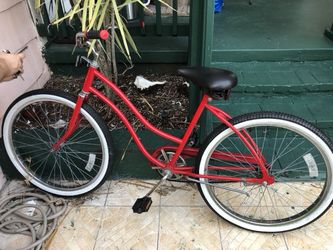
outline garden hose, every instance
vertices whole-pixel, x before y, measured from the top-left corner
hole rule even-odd
[[[63,215],[67,209],[67,204],[64,199],[52,197],[51,195],[32,190],[31,188],[23,192],[8,194],[0,200],[0,232],[7,234],[21,234],[30,236],[32,240],[32,244],[20,249],[24,250],[29,249],[37,250],[41,249],[45,240],[49,238],[57,226],[59,217]]]

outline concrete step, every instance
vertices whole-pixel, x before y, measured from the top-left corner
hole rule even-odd
[[[333,60],[333,42],[324,36],[325,29],[331,27],[332,23],[332,15],[333,1],[324,0],[278,1],[272,0],[258,1],[253,1],[249,5],[249,1],[239,0],[226,1],[222,13],[216,14],[214,22],[213,53],[212,57],[214,61],[251,61],[255,60],[262,61],[281,61],[290,60],[294,61],[317,60]]]
[[[329,48],[306,48],[298,47],[294,48],[276,49],[273,48],[265,49],[213,49],[212,54],[212,58],[213,62],[228,61],[238,62],[257,61],[289,61],[293,60],[297,61],[316,60],[333,60],[333,45]]]
[[[238,93],[232,94],[230,98],[227,102],[223,101],[215,101],[214,105],[224,110],[233,117],[245,113],[259,111],[275,111],[289,113],[304,118],[324,130],[333,130],[333,92],[328,92],[326,93],[303,94],[281,95],[256,95],[248,93],[244,94]],[[208,125],[212,120],[215,127],[220,122],[214,117],[208,116]]]
[[[286,94],[291,93],[305,93],[318,92],[333,91],[333,60],[326,61],[315,61],[295,62],[289,61],[267,62],[260,62],[256,61],[246,62],[224,62],[214,63],[210,66],[215,67],[229,69],[236,73],[238,77],[238,86],[232,90],[234,92],[267,93],[282,93]]]

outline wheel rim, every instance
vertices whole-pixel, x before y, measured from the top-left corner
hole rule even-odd
[[[264,140],[272,132],[267,130],[266,125],[279,126],[281,131],[275,131],[273,138],[279,138],[279,132],[284,141],[280,138],[280,144],[271,144],[271,153],[275,151],[275,159],[273,153],[268,157],[267,150],[262,150],[264,155],[271,165],[267,165],[271,174],[277,178],[275,183],[271,186],[245,185],[241,183],[223,183],[223,185],[249,192],[250,198],[239,198],[240,194],[204,185],[199,185],[209,205],[219,214],[230,221],[252,230],[263,231],[281,231],[290,230],[304,225],[318,217],[330,205],[332,198],[332,172],[330,167],[326,167],[332,165],[332,154],[330,149],[319,137],[309,130],[295,123],[277,119],[258,119],[239,123],[235,126],[239,129],[242,128],[247,129],[255,125],[260,129],[250,131],[252,138],[254,133],[258,135],[254,139],[261,149],[265,147]],[[234,133],[228,128],[217,136],[207,147],[202,157],[202,161],[199,170],[200,174],[212,172],[206,168],[217,163],[212,160],[208,160],[221,142],[225,143],[223,150],[228,150],[226,144],[237,149],[238,153],[243,152],[235,140],[227,143],[227,139],[232,141],[229,136]],[[315,150],[301,151],[300,148],[307,146],[299,140],[302,136],[306,138],[308,143],[316,146]],[[242,172],[243,177],[258,177],[259,173],[255,169]],[[291,158],[290,154],[295,154],[296,150],[299,151],[292,161],[286,166],[282,158]],[[238,164],[245,169],[252,164],[247,164]],[[317,173],[312,164],[314,160],[317,165]],[[283,133],[284,129],[289,129],[290,135]],[[219,160],[220,164],[226,166],[226,161]],[[258,136],[265,130],[266,136]],[[293,133],[300,138],[289,137]],[[279,209],[273,208],[280,202]],[[298,164],[303,160],[302,168]],[[278,163],[280,170],[275,167]],[[302,178],[294,179],[301,176],[303,171]],[[230,176],[232,171],[227,171]],[[266,148],[269,148],[266,140]],[[308,173],[306,177],[305,173],[306,169]],[[298,203],[293,204],[297,199]],[[232,162],[231,166],[236,165]],[[321,159],[315,153],[319,154]]]
[[[66,130],[70,116],[75,105],[72,101],[59,96],[49,95],[34,95],[23,99],[14,105],[7,115],[4,125],[4,143],[8,154],[14,165],[23,176],[37,186],[46,191],[60,195],[77,195],[85,193],[95,188],[102,180],[106,173],[108,162],[108,156],[107,143],[103,134],[97,123],[85,109],[81,108],[80,112],[81,118],[78,127],[71,137],[56,151],[52,152],[51,147],[64,132]]]

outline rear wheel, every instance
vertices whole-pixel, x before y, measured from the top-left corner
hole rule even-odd
[[[272,185],[230,181],[218,182],[203,178],[199,179],[201,182],[198,187],[206,203],[219,215],[235,225],[254,231],[267,232],[279,232],[291,230],[301,227],[319,218],[329,207],[333,199],[332,169],[333,163],[332,145],[329,139],[315,127],[302,119],[287,114],[270,112],[259,112],[240,116],[232,120],[233,125],[240,131],[245,130],[255,142],[266,161],[266,167],[270,175],[275,177],[275,181]],[[233,131],[225,126],[220,126],[213,131],[204,144],[198,157],[197,166],[197,173],[204,174],[224,175],[228,176],[260,178],[262,174],[257,163],[250,160],[254,158],[248,149]],[[232,157],[221,157],[221,152],[225,153]]]
[[[111,172],[112,148],[112,143],[109,131],[105,123],[98,114],[89,105],[85,104],[81,107],[77,128],[70,137],[61,146],[58,150],[52,150],[52,145],[54,145],[67,129],[76,102],[76,98],[60,91],[38,90],[25,94],[17,99],[8,110],[5,116],[3,126],[3,142],[9,158],[18,171],[33,184],[45,191],[56,195],[69,196],[75,196],[84,194],[93,190],[103,183]]]

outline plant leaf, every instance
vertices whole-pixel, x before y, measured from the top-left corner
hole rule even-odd
[[[84,4],[83,9],[82,18],[81,23],[82,21],[82,31],[86,31],[87,16],[88,6],[88,1],[90,0],[84,0]]]
[[[131,58],[125,34],[122,20],[120,16],[119,9],[118,11],[116,0],[112,0],[112,3],[115,14],[115,17],[117,22],[118,28],[120,32],[122,39],[123,44],[125,49],[125,51],[129,58],[131,59]]]
[[[92,40],[92,41],[88,51],[88,57],[91,53],[93,48],[94,48],[96,41],[96,39]]]
[[[69,13],[68,11],[68,14],[63,17],[58,19],[51,23],[55,25],[58,24],[66,19],[70,18],[68,19],[70,20],[72,19],[71,16],[79,13],[84,10],[83,9],[82,7],[81,9],[74,11],[76,12],[71,12],[73,11],[72,9]]]
[[[97,25],[97,28],[98,30],[102,27],[105,16],[107,11],[107,7],[109,6],[110,2],[110,0],[107,0],[105,3],[100,16],[99,21]]]
[[[102,0],[97,0],[93,15],[90,21],[89,22],[89,28],[87,29],[90,29],[94,27],[95,23],[97,18],[100,13],[99,12],[102,2]]]
[[[94,9],[95,0],[89,0],[89,4],[88,19],[88,25],[89,25],[88,29],[89,29],[92,18]]]
[[[127,61],[131,62],[131,61],[127,54],[126,54],[124,49],[119,38],[117,33],[115,31],[115,37],[116,43],[121,53],[123,54]]]
[[[174,11],[178,11],[175,9],[171,6],[162,0],[157,0],[166,6]]]
[[[133,49],[136,54],[140,56],[140,55],[137,48],[135,43],[133,39],[126,26],[124,26],[124,30],[126,35],[126,39],[127,39],[130,45]]]
[[[68,14],[70,14],[69,19],[70,20],[72,20],[75,14],[77,13],[80,6],[80,4],[82,0],[78,0],[74,7],[75,8],[72,8]]]

